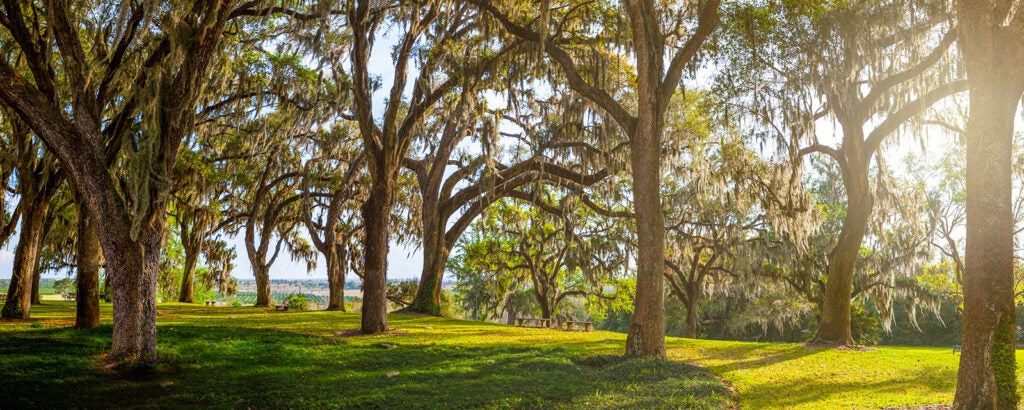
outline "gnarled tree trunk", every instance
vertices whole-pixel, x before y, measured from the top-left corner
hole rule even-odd
[[[441,315],[440,298],[444,270],[450,250],[445,240],[445,228],[442,224],[437,197],[423,195],[422,200],[421,222],[423,238],[423,254],[424,260],[416,296],[406,310],[434,315]]]
[[[185,249],[185,262],[183,268],[183,274],[178,301],[184,303],[194,303],[194,283],[199,250],[197,249]]]

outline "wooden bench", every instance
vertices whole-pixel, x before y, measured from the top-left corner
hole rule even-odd
[[[76,294],[72,292],[73,293],[63,294],[62,296],[63,300],[68,301],[72,301],[76,299]]]
[[[218,302],[212,301],[206,301],[205,304],[207,306],[216,306],[216,303]]]
[[[286,305],[275,305],[275,310],[278,311],[288,311],[288,306]]]
[[[0,301],[6,300],[6,294],[4,293],[5,294],[0,294]]]
[[[955,344],[953,347],[953,351],[954,353],[958,353],[961,352],[961,345],[959,344]]]
[[[536,318],[517,318],[517,322],[518,326],[522,327],[526,325],[526,323],[531,323],[536,325],[531,327],[539,327],[546,328],[550,327],[550,319]]]
[[[581,328],[586,332],[591,332],[593,329],[593,323],[588,321],[567,321],[563,323],[563,324],[566,331],[572,331]]]

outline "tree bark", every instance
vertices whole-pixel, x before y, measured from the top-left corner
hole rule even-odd
[[[183,268],[183,273],[180,291],[178,301],[184,303],[194,303],[194,283],[197,263],[198,259],[199,249],[185,247],[184,251],[185,255],[185,260]]]
[[[422,200],[421,222],[423,238],[423,252],[424,262],[416,295],[410,306],[404,310],[433,315],[441,315],[440,299],[444,269],[450,251],[445,240],[445,231],[441,219],[437,197],[423,195]]]
[[[31,310],[33,285],[38,270],[40,252],[43,241],[44,226],[49,210],[50,196],[43,194],[34,198],[22,198],[33,205],[24,208],[21,221],[19,241],[15,251],[13,269],[10,287],[3,309],[0,313],[0,317],[29,319]]]
[[[851,299],[854,275],[861,245],[869,223],[873,205],[873,200],[870,189],[867,159],[857,153],[851,153],[847,158],[847,166],[842,167],[844,184],[847,194],[847,204],[846,213],[837,242],[828,257],[828,273],[819,326],[811,343],[827,345],[855,345],[856,341],[852,338],[851,323]],[[844,146],[844,150],[857,151],[849,146]],[[863,139],[855,138],[854,142]],[[871,154],[866,154],[869,159]]]
[[[367,334],[381,333],[388,330],[387,317],[386,276],[390,217],[393,204],[394,180],[393,173],[386,170],[372,170],[373,179],[369,197],[362,207],[362,214],[365,225],[364,248],[364,264],[363,299],[361,325],[361,332]],[[371,159],[371,167],[384,166]]]
[[[272,301],[272,298],[269,275],[269,267],[259,264],[252,264],[253,271],[256,282],[257,292],[257,299],[253,307],[269,307]]]
[[[959,42],[970,91],[970,113],[965,131],[966,153],[966,250],[962,285],[964,298],[962,348],[954,404],[955,409],[1015,409],[1018,405],[1015,353],[1014,264],[1014,221],[1012,205],[1012,162],[1014,122],[1024,86],[1024,45],[1021,40],[1024,29],[1024,17],[1019,14],[1020,3],[1007,4],[967,0],[959,0],[957,4]]]
[[[31,294],[31,305],[41,305],[40,285],[41,279],[41,270],[38,264],[39,260],[39,255],[42,248],[42,243],[37,247],[36,258],[36,262],[35,267],[33,270],[33,276]]]
[[[344,295],[345,281],[345,268],[343,255],[336,244],[326,244],[332,248],[325,256],[327,260],[327,272],[329,288],[329,301],[326,310],[331,311],[338,311],[345,312],[346,310]]]
[[[75,329],[91,329],[99,326],[100,319],[99,300],[99,274],[101,250],[92,221],[88,216],[88,210],[81,204],[78,208],[77,263],[76,316]]]
[[[700,295],[696,285],[687,287],[688,297],[686,301],[686,305],[687,313],[684,333],[684,337],[691,338],[697,338],[697,307]]]

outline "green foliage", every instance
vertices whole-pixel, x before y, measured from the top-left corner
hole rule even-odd
[[[75,291],[77,284],[77,279],[67,278],[62,278],[54,281],[53,285],[53,289],[57,294],[64,295],[68,294]],[[39,291],[42,292],[42,289]]]
[[[858,344],[866,346],[873,346],[878,344],[882,330],[878,319],[873,315],[859,302],[854,302],[851,307],[851,333],[854,339]]]
[[[308,310],[309,306],[309,302],[304,294],[299,294],[291,294],[286,297],[284,303],[289,309],[294,310],[303,311]]]

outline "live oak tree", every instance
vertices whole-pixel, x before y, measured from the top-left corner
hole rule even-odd
[[[346,274],[352,258],[357,254],[352,251],[354,237],[361,228],[357,211],[365,196],[365,158],[357,139],[351,136],[352,127],[340,124],[329,132],[316,133],[310,136],[308,151],[311,158],[305,163],[302,186],[305,196],[302,202],[302,219],[312,243],[324,258],[326,263],[329,291],[327,310],[345,311],[344,291]]]
[[[482,75],[492,58],[474,55],[462,38],[478,35],[478,19],[474,10],[461,2],[434,0],[416,3],[395,3],[365,0],[351,0],[344,5],[344,25],[351,34],[351,50],[333,50],[327,58],[334,59],[334,69],[350,81],[351,92],[350,117],[357,122],[366,155],[367,171],[370,177],[369,192],[361,210],[364,227],[363,244],[363,300],[361,330],[364,334],[387,331],[386,279],[391,217],[395,206],[396,181],[410,147],[426,116],[435,109],[441,98],[458,89],[466,75]],[[394,27],[392,58],[394,70],[390,78],[391,84],[380,115],[375,114],[373,97],[379,88],[370,70],[369,59],[375,45],[380,44],[387,25]]]
[[[603,181],[609,174],[615,151],[623,149],[620,139],[592,119],[596,116],[571,93],[553,91],[545,98],[534,96],[531,90],[510,86],[504,89],[505,107],[488,108],[482,91],[494,92],[499,84],[515,83],[516,73],[533,72],[506,59],[504,66],[509,71],[499,80],[483,83],[480,79],[469,78],[459,93],[446,100],[453,109],[442,118],[428,118],[424,126],[425,134],[421,158],[407,158],[405,165],[415,176],[421,199],[419,214],[423,239],[424,265],[416,297],[405,310],[439,315],[443,275],[452,247],[475,219],[501,198],[518,198],[529,202],[535,193],[528,187],[536,183],[573,190],[578,193]],[[513,57],[516,53],[514,48],[501,50]],[[536,87],[538,82],[526,83]]]
[[[555,7],[548,1],[503,7],[486,0],[472,0],[494,19],[493,25],[534,46],[537,55],[546,55],[546,61],[562,70],[568,86],[606,113],[629,138],[630,156],[638,242],[635,307],[627,337],[626,354],[665,357],[664,336],[664,258],[665,237],[661,198],[661,153],[665,116],[671,97],[679,86],[684,69],[691,64],[718,22],[719,1],[671,4],[645,0],[630,0],[622,3],[620,11],[616,5],[600,2],[584,2]],[[629,63],[631,59],[634,65],[635,77],[627,83],[618,85],[606,81],[603,67]],[[630,93],[620,92],[624,88],[631,89]],[[539,9],[538,13],[522,12]]]
[[[93,217],[98,238],[103,250],[115,302],[113,340],[109,361],[149,361],[155,359],[155,278],[165,226],[165,213],[175,161],[183,139],[191,132],[206,82],[205,77],[225,34],[244,31],[241,19],[256,20],[274,11],[270,2],[214,1],[102,2],[85,4],[56,0],[26,2],[5,0],[0,21],[25,59],[25,71],[5,61],[0,64],[0,101],[22,118],[60,160],[67,175]],[[127,166],[112,174],[107,168],[123,153]]]
[[[751,86],[749,100],[751,114],[768,122],[776,121],[781,124],[795,162],[809,155],[822,155],[838,163],[846,198],[845,215],[836,243],[828,254],[824,301],[819,326],[811,343],[841,346],[854,343],[850,330],[851,293],[860,249],[876,205],[871,189],[871,162],[889,141],[937,102],[965,88],[966,83],[957,80],[951,47],[956,38],[948,3],[943,1],[925,2],[833,3],[773,3],[766,11],[753,7],[740,13],[743,17],[733,27],[746,46],[731,62],[737,70],[723,71],[725,76]],[[820,127],[819,120],[834,120],[834,137],[826,138],[827,129]],[[760,72],[743,81],[737,72]]]
[[[15,161],[14,168],[17,174],[18,182],[16,191],[19,197],[20,222],[18,243],[15,249],[14,266],[6,300],[0,313],[0,317],[29,319],[33,300],[33,289],[37,295],[34,303],[38,303],[38,283],[40,272],[40,257],[44,244],[48,222],[56,193],[63,181],[63,176],[53,156],[25,123],[8,109],[7,114]]]

